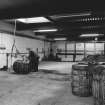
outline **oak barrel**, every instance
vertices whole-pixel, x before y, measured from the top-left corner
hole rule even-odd
[[[22,60],[16,60],[13,65],[13,69],[15,73],[22,74],[27,74],[31,72],[31,70],[29,66],[29,63],[25,62]]]
[[[72,89],[72,93],[75,95],[83,97],[87,97],[92,95],[92,87],[91,89],[92,81],[91,83],[92,78],[90,72],[88,70],[88,65],[84,64],[75,64],[73,65],[72,66],[72,80],[71,85]]]
[[[105,65],[98,65],[94,67],[93,73],[93,77],[92,90],[94,101],[94,105],[105,105]]]

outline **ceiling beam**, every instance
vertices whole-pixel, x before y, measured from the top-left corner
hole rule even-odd
[[[0,0],[0,19],[11,19],[16,18],[27,17],[44,16],[49,16],[57,14],[70,13],[68,14],[73,13],[77,13],[87,11],[105,11],[105,9],[104,2],[102,1],[97,1],[93,2],[90,0],[65,0],[67,1],[63,0],[20,0],[22,1],[16,0],[9,0],[9,3],[8,0]]]

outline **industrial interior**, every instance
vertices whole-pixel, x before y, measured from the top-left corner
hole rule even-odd
[[[1,58],[0,65],[0,105],[105,105],[105,68],[105,7],[103,1],[97,1],[93,2],[89,0],[85,1],[81,0],[0,0],[0,60]]]

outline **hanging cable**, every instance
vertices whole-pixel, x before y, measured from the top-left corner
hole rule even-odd
[[[15,44],[16,40],[15,42],[16,32],[16,19],[15,22],[13,33],[13,44],[11,50],[11,68],[12,66],[12,58],[14,47],[16,48],[17,51],[17,49]]]
[[[11,52],[13,52],[13,49],[15,45],[15,41],[16,29],[16,21],[15,19],[15,23],[13,35],[13,44]]]

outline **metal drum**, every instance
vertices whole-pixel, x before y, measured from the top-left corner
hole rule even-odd
[[[83,97],[87,97],[92,95],[92,87],[91,89],[92,81],[91,83],[92,79],[90,72],[88,70],[88,65],[84,64],[74,64],[76,65],[72,65],[72,80],[71,85],[72,89],[72,93],[75,95]]]
[[[26,74],[30,72],[31,72],[31,70],[29,66],[29,63],[25,62],[22,61],[24,60],[18,60],[14,62],[13,67],[14,72],[18,73],[19,74]]]

